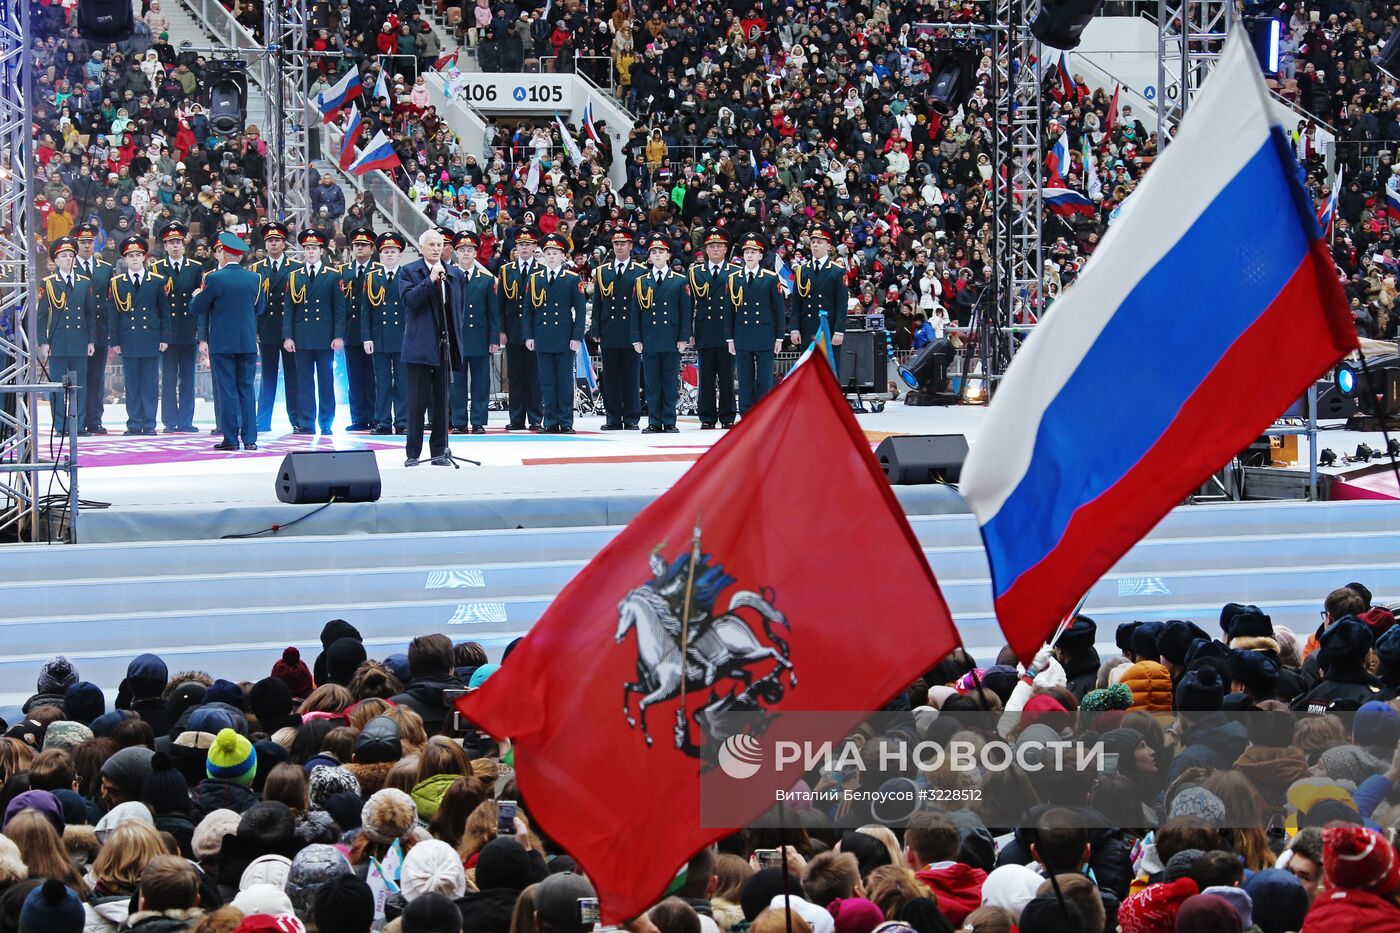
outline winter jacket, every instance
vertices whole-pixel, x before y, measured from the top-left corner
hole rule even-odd
[[[189,860],[194,858],[192,847],[192,837],[196,828],[195,824],[186,814],[176,813],[158,814],[154,819],[156,830],[163,832],[169,832],[179,846],[182,855]]]
[[[1360,670],[1329,670],[1325,678],[1306,693],[1294,700],[1290,707],[1294,711],[1308,711],[1312,708],[1330,709],[1337,703],[1343,704],[1342,708],[1354,709],[1371,700],[1389,700],[1394,693],[1383,685],[1382,681]]]
[[[1078,699],[1082,699],[1085,694],[1096,687],[1098,672],[1101,663],[1097,650],[1091,649],[1064,663],[1067,680],[1067,689]]]
[[[196,786],[192,794],[192,804],[196,817],[201,820],[213,811],[220,809],[228,809],[241,815],[259,801],[258,795],[240,785],[229,782],[210,779],[206,779]]]
[[[1195,716],[1185,735],[1185,747],[1172,763],[1168,781],[1174,781],[1185,769],[1193,767],[1203,767],[1219,770],[1227,769],[1243,754],[1248,745],[1248,735],[1246,725],[1238,720],[1230,720],[1221,711]]]
[[[1400,933],[1400,908],[1391,901],[1365,891],[1340,889],[1319,891],[1302,927],[1301,933]]]
[[[440,807],[443,798],[448,788],[461,776],[456,774],[443,774],[430,777],[416,785],[410,794],[417,808],[419,819],[425,823],[432,820]]]
[[[192,928],[203,916],[203,910],[195,908],[188,910],[173,910],[161,912],[147,911],[132,914],[125,929],[137,933],[184,933]]]
[[[1087,830],[1091,851],[1089,864],[1097,884],[1103,892],[1112,892],[1120,899],[1127,897],[1131,885],[1134,841],[1111,823],[1103,814],[1091,807],[1075,808]],[[1034,829],[1028,829],[1037,825],[1041,814],[1056,805],[1042,804],[1028,810],[1019,822],[1020,828],[1016,829],[1011,840],[1002,846],[997,859],[997,865],[1014,864],[1030,865],[1033,860],[1030,850]]]
[[[953,926],[960,926],[967,915],[981,906],[982,885],[987,876],[986,872],[959,862],[939,863],[940,867],[928,867],[916,873],[916,878],[934,893],[939,910]]]
[[[447,712],[442,695],[445,689],[462,689],[466,686],[454,676],[434,675],[414,678],[402,693],[391,698],[390,702],[399,705],[407,705],[420,715],[428,737],[441,733],[447,717]]]
[[[118,933],[128,918],[132,898],[128,895],[94,896],[84,907],[86,917],[82,933]]]
[[[462,933],[509,933],[515,903],[521,892],[508,888],[494,888],[467,895],[455,902],[463,917]]]

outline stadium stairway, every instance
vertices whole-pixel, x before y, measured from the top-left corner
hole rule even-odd
[[[344,617],[364,633],[371,657],[401,652],[416,633],[445,632],[455,641],[477,640],[496,658],[510,640],[526,632],[564,585],[620,530],[613,526],[491,531],[4,548],[6,574],[0,583],[1,627],[6,651],[0,659],[0,715],[10,718],[29,694],[42,661],[59,652],[72,658],[81,676],[113,695],[132,656],[155,651],[174,671],[200,668],[230,679],[261,679],[288,645],[299,645],[308,664],[319,651],[318,633],[327,620]],[[1256,503],[1178,508],[1093,588],[1084,611],[1098,621],[1101,652],[1111,652],[1115,625],[1135,619],[1191,619],[1215,634],[1220,606],[1229,601],[1255,603],[1304,638],[1316,626],[1323,597],[1331,590],[1356,579],[1371,587],[1379,604],[1400,595],[1400,503],[1342,502],[1317,504]],[[988,572],[974,520],[966,514],[912,517],[911,523],[940,582],[968,649],[983,663],[991,663],[1002,641],[992,614]],[[879,554],[842,555],[836,542],[812,559],[824,576],[859,578]],[[645,547],[634,556],[638,585],[649,576]],[[879,638],[879,620],[861,620],[862,629]],[[792,618],[794,630],[822,621]],[[616,650],[609,640],[598,651]]]

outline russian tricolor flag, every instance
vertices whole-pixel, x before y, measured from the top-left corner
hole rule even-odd
[[[1075,96],[1075,87],[1069,67],[1067,52],[1061,52],[1057,64],[1057,70],[1064,96],[1068,100],[1073,100]]]
[[[1341,165],[1339,169],[1330,194],[1321,211],[1318,218],[1319,224],[1322,229],[1324,236],[1330,232],[1340,191],[1342,186],[1345,166]]]
[[[381,129],[374,137],[349,168],[350,172],[358,177],[374,170],[390,171],[402,164],[393,148],[390,140]]]
[[[602,140],[594,122],[592,108],[591,99],[585,106],[582,117],[582,126],[586,134],[596,143],[601,145]]]
[[[1076,214],[1092,217],[1095,213],[1095,205],[1089,198],[1071,189],[1055,187],[1042,188],[1042,199],[1046,209],[1059,216],[1068,216]]]
[[[314,103],[323,116],[323,123],[329,123],[352,101],[362,95],[363,88],[357,68],[352,67],[332,88],[317,95]]]
[[[1065,130],[1056,140],[1046,157],[1047,180],[1054,186],[1063,187],[1071,165],[1068,144],[1068,134]]]
[[[1073,287],[1064,293],[1020,350],[1002,383],[964,467],[961,489],[978,519],[991,567],[996,609],[1003,631],[1018,656],[1029,661],[1058,624],[1112,565],[1174,506],[1268,427],[1312,382],[1358,343],[1344,296],[1283,128],[1270,117],[1269,98],[1249,42],[1238,27],[1172,143],[1155,162]]]
[[[795,286],[795,276],[790,266],[780,254],[775,253],[774,260],[774,270],[779,280],[779,285],[781,292],[785,296],[791,293]]]
[[[356,158],[355,145],[363,131],[364,127],[358,107],[352,107],[350,119],[346,127],[342,141],[339,162],[339,166],[342,171],[346,170],[352,165]]]

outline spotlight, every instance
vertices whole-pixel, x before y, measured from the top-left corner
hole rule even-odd
[[[1246,13],[1242,18],[1244,28],[1264,74],[1271,77],[1277,75],[1279,71],[1281,32],[1282,24],[1279,19],[1271,15]]]
[[[1335,380],[1338,390],[1344,395],[1349,397],[1355,394],[1359,368],[1348,362],[1344,362],[1337,365],[1335,372]]]
[[[1371,447],[1363,442],[1357,446],[1353,459],[1359,462],[1369,462],[1372,458],[1375,452]]]
[[[1400,439],[1391,438],[1387,445],[1387,456],[1393,459],[1400,458]]]
[[[1100,11],[1103,0],[1044,0],[1031,27],[1032,34],[1043,43],[1059,50],[1071,50],[1079,45],[1082,32]]]
[[[1337,462],[1337,455],[1335,451],[1329,448],[1325,448],[1319,453],[1318,464],[1321,467],[1329,467],[1334,466]]]
[[[209,67],[206,74],[210,82],[209,99],[209,126],[216,135],[232,136],[242,131],[246,121],[247,83],[244,63],[240,60],[227,60],[216,63],[218,67]]]
[[[1359,361],[1346,360],[1336,366],[1334,371],[1337,388],[1345,395],[1357,397],[1361,414],[1393,420],[1400,416],[1400,354],[1387,354],[1368,358],[1366,362],[1370,373],[1369,381]]]
[[[904,397],[907,405],[946,405],[955,401],[948,393],[948,370],[956,355],[956,349],[947,338],[938,338],[920,349],[905,365],[898,368],[899,377],[911,391]]]

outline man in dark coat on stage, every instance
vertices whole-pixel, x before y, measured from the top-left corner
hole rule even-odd
[[[450,379],[451,371],[461,369],[461,350],[457,326],[465,294],[465,280],[460,269],[443,260],[444,239],[436,229],[430,229],[420,236],[418,246],[422,258],[404,267],[399,277],[400,298],[406,314],[402,358],[407,370],[408,419],[405,466],[418,466],[422,449],[425,413],[430,402],[434,406],[429,451],[433,465],[453,466],[448,444]]]

